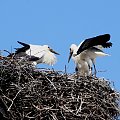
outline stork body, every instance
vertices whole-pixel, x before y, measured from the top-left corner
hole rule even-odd
[[[107,56],[111,56],[110,55],[105,53],[101,50],[95,47],[92,47],[86,50],[85,51],[87,55],[88,55],[92,62],[94,69],[95,73],[94,71],[95,77],[97,72],[95,65],[95,61],[97,57]]]
[[[29,58],[29,61],[34,63],[35,65],[38,64],[42,63],[50,65],[54,65],[56,63],[57,59],[55,55],[55,54],[59,55],[58,53],[53,50],[47,45],[42,45],[44,46],[39,45],[35,45],[23,43],[18,41],[19,45],[20,44],[24,46],[21,48],[17,48],[15,54],[16,57],[20,57],[25,58],[23,57]]]
[[[95,61],[96,57],[101,56],[109,56],[109,55],[105,53],[100,49],[103,48],[110,48],[112,45],[112,43],[107,41],[111,40],[110,39],[110,34],[103,34],[105,35],[101,35],[91,38],[85,39],[79,46],[77,53],[77,55],[85,51],[87,51],[87,55],[89,56],[92,61],[94,68],[95,72],[95,77],[96,75],[96,74],[97,70],[96,72]]]
[[[108,48],[112,46],[112,43],[107,41],[111,40],[110,39],[110,35],[109,34],[105,34],[103,35],[102,35],[95,37],[87,39],[86,40],[81,42],[78,46],[78,47],[75,48],[75,45],[71,45],[70,50],[75,51],[75,53],[73,56],[74,51],[72,54],[72,57],[76,64],[76,65],[78,66],[80,65],[77,65],[79,63],[81,64],[82,63],[84,62],[82,60],[83,58],[86,63],[87,61],[89,72],[87,73],[91,73],[92,65],[93,63],[95,74],[96,77],[96,71],[97,73],[95,65],[95,59],[100,56],[109,56],[109,55],[105,53],[100,49],[103,48]],[[79,59],[76,58],[79,57]],[[82,61],[81,62],[81,63],[79,62]],[[80,67],[77,67],[79,68],[80,68]],[[69,58],[70,60],[70,57]]]
[[[76,72],[81,76],[89,76],[91,73],[91,68],[92,62],[90,58],[88,58],[90,57],[86,55],[86,52],[82,52],[81,54],[77,55],[78,46],[74,44],[72,44],[70,48],[70,55],[68,61],[69,63],[71,56],[76,65]]]

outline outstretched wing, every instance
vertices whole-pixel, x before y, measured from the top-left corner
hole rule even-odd
[[[17,54],[21,52],[26,52],[29,48],[30,50],[30,45],[19,41],[16,41],[20,44],[24,46],[20,48],[16,48],[16,50],[15,54]]]
[[[112,43],[107,41],[111,40],[110,39],[110,34],[103,34],[105,35],[100,35],[95,37],[86,39],[81,45],[78,50],[77,53],[78,54],[79,54],[83,51],[89,48],[97,45],[101,45],[105,48],[110,48],[112,45]]]

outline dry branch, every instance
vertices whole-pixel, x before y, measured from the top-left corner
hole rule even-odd
[[[6,58],[0,59],[0,117],[4,118],[8,120],[25,120],[23,119],[30,120],[117,120],[120,113],[119,106],[119,93],[112,89],[110,85],[110,82],[104,79],[97,78],[91,77],[82,77],[78,79],[75,74],[70,74],[64,73],[60,71],[56,71],[48,69],[37,69],[26,61],[21,61],[18,59]]]

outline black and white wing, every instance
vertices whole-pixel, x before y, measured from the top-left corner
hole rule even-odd
[[[26,52],[29,48],[30,50],[30,45],[19,41],[16,41],[20,44],[24,46],[20,48],[16,48],[16,50],[15,54],[18,54],[22,52]]]
[[[111,40],[110,39],[110,34],[103,34],[105,35],[100,35],[95,37],[86,39],[80,46],[78,49],[77,54],[79,54],[83,51],[94,46],[100,45],[105,48],[110,48],[112,45],[112,43],[107,41]]]

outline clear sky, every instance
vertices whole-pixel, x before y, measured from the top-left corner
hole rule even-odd
[[[96,64],[97,70],[103,72],[98,72],[97,76],[106,78],[114,82],[115,89],[120,91],[120,75],[119,77],[120,71],[120,52],[119,54],[120,48],[120,0],[81,0],[0,0],[0,50],[6,49],[14,52],[14,48],[21,46],[17,42],[18,40],[26,43],[37,44],[47,44],[55,50],[61,54],[58,58],[58,63],[52,67],[56,70],[64,70],[66,64],[67,66],[67,73],[74,73],[74,64],[72,59],[68,65],[67,61],[69,53],[69,47],[72,43],[79,44],[83,40],[87,38],[96,36],[102,34],[108,33],[111,34],[111,42],[113,42],[113,47],[109,49],[104,49],[105,52],[112,56],[107,57],[97,58]],[[45,67],[52,68],[45,65],[41,65],[38,67]]]

